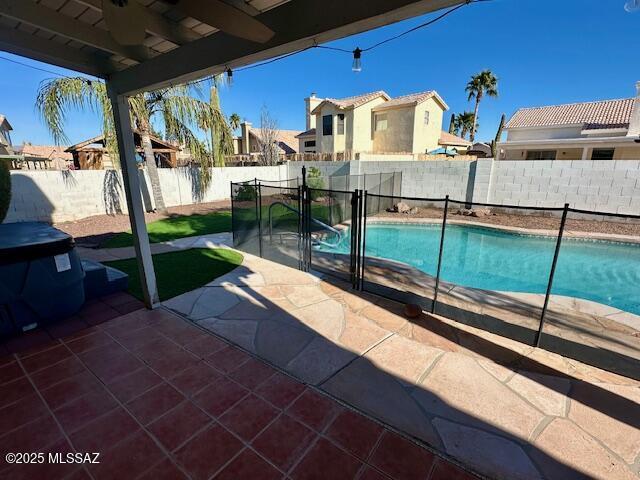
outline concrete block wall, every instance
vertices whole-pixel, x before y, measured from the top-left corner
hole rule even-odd
[[[12,197],[5,222],[30,221],[61,222],[81,219],[89,216],[116,213],[120,211],[127,214],[127,209],[121,173],[107,170],[88,170],[70,171],[39,170],[35,171],[11,171]],[[197,187],[199,180],[198,170],[189,168],[169,169],[159,169],[159,175],[166,206],[174,206],[228,199],[230,195],[230,181],[239,182],[257,178],[267,180],[282,180],[287,178],[288,171],[286,165],[270,167],[229,167],[212,169],[211,181],[207,190],[199,196]],[[141,172],[141,186],[144,200],[152,203],[150,183],[146,174]]]
[[[561,161],[502,161],[493,162],[492,182],[488,197],[490,203],[548,207],[557,207],[568,203],[575,208],[625,214],[640,214],[640,160],[593,161],[589,160]]]

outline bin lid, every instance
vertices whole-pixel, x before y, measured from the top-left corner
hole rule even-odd
[[[42,222],[19,222],[13,223],[0,224],[0,264],[16,263],[69,252],[74,246],[74,239],[70,235]]]

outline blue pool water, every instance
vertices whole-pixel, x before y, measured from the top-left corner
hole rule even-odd
[[[446,229],[441,278],[445,281],[464,286],[492,290],[545,294],[556,242],[555,238],[510,233],[497,230],[470,226],[448,225]],[[552,293],[590,300],[640,315],[640,245],[616,242],[593,241],[564,238],[559,256]],[[409,264],[431,275],[435,275],[441,231],[440,225],[368,224],[366,235],[366,255],[389,259]],[[337,248],[319,247],[323,250],[349,253],[349,235],[345,235]]]

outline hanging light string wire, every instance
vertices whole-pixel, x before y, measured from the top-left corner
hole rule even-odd
[[[407,35],[413,32],[427,27],[437,22],[461,8],[474,3],[486,2],[492,0],[466,0],[466,1],[447,10],[438,16],[423,23],[365,48],[359,49],[361,53],[369,51]],[[256,68],[270,64],[315,48],[346,53],[352,55],[356,49],[352,50],[314,43],[313,45],[284,54],[264,61],[240,67],[233,70],[226,65],[225,71],[237,72]],[[54,75],[64,78],[74,78],[63,74],[18,61],[0,55],[0,59],[29,68]],[[205,82],[213,81],[214,77],[210,75],[201,79],[187,82],[183,85],[190,86]],[[103,80],[85,78],[88,83]]]

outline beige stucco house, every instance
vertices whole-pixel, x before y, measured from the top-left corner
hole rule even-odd
[[[443,147],[455,148],[459,151],[463,151],[472,144],[465,140],[442,131],[442,119],[444,111],[449,108],[436,91],[428,91],[392,98],[384,90],[341,99],[329,98],[319,98],[314,94],[305,99],[306,121],[306,131],[298,135],[300,152],[334,153],[350,152],[357,153],[401,153],[424,154]]]
[[[498,144],[499,159],[512,160],[601,160],[640,159],[640,82],[636,82],[636,96],[631,98],[519,109],[511,118],[505,126],[506,140]]]

